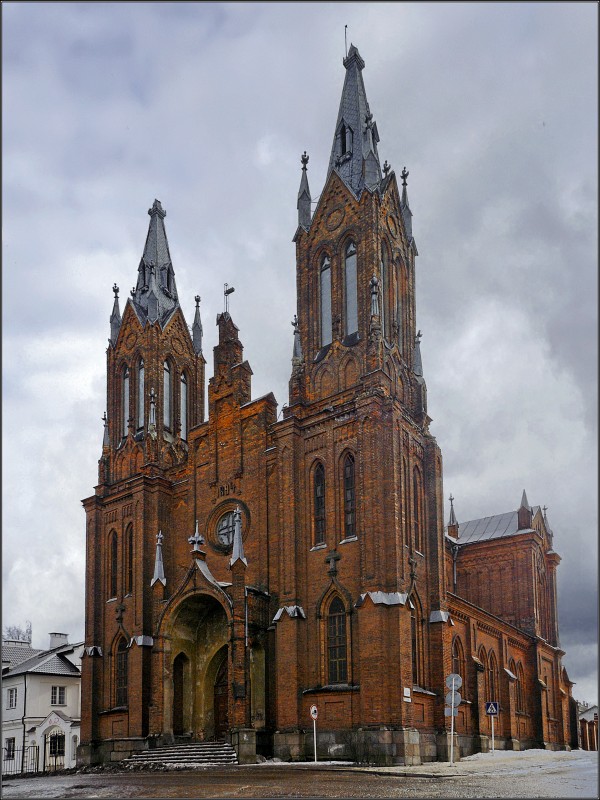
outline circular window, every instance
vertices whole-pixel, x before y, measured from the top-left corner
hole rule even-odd
[[[230,547],[233,542],[235,522],[234,511],[229,511],[220,518],[217,524],[216,534],[218,543],[225,547]]]

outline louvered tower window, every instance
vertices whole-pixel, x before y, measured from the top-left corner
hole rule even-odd
[[[351,538],[356,535],[355,514],[355,461],[352,455],[348,454],[344,460],[344,538]]]
[[[171,422],[172,391],[171,370],[168,362],[165,360],[163,367],[163,423],[166,429],[171,429],[172,425]]]
[[[181,432],[181,438],[187,441],[187,432],[188,428],[187,423],[188,407],[187,384],[186,376],[182,372],[180,380],[180,410]]]
[[[126,365],[123,370],[123,380],[122,403],[122,436],[125,437],[128,435],[129,418],[130,390],[130,376],[129,369]]]
[[[138,380],[137,413],[137,430],[143,429],[145,420],[144,405],[145,381],[144,362],[141,358],[138,367]]]
[[[321,544],[325,542],[325,474],[323,465],[319,464],[315,469],[314,478],[314,531],[315,545]]]
[[[324,256],[321,263],[320,275],[321,333],[321,346],[323,347],[332,343],[332,317],[331,294],[331,266],[329,256]]]

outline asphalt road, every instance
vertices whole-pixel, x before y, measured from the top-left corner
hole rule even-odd
[[[598,754],[581,751],[570,753],[527,752],[522,754],[476,756],[453,766],[446,764],[424,765],[418,768],[362,768],[351,766],[296,764],[265,764],[252,766],[154,772],[91,773],[3,780],[1,795],[5,798],[29,798],[33,800],[51,798],[249,798],[598,798]]]

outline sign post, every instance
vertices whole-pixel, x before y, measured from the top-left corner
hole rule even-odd
[[[485,706],[486,714],[491,717],[492,748],[492,756],[494,753],[494,722],[495,716],[497,716],[499,712],[499,703],[496,701],[489,701],[491,702],[486,702]]]
[[[313,721],[313,726],[314,748],[314,758],[315,764],[317,761],[317,743],[316,722],[318,715],[318,709],[316,705],[311,705],[310,710],[310,715]]]
[[[451,716],[451,732],[450,755],[450,764],[453,765],[454,745],[454,717],[458,715],[458,708],[462,699],[457,690],[462,686],[462,679],[460,675],[456,673],[452,673],[446,677],[446,686],[450,689],[445,698],[445,703],[451,707],[445,709],[445,716]]]

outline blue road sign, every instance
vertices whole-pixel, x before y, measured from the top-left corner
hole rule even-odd
[[[486,714],[492,716],[497,716],[499,713],[499,703],[495,701],[491,701],[485,703]]]

